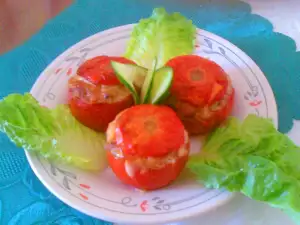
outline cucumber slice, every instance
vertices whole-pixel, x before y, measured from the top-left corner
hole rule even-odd
[[[151,69],[150,71],[149,69],[145,79],[143,86],[141,90],[141,103],[145,104],[147,101],[149,97],[151,89],[152,82],[154,74],[155,71]]]
[[[152,83],[152,87],[150,93],[149,103],[154,104],[156,104],[160,102],[164,99],[169,95],[169,89],[172,83],[173,77],[173,71],[171,67],[167,67],[167,66],[161,68],[155,72]]]
[[[156,61],[155,59],[153,65],[151,69],[149,69],[144,82],[141,91],[141,103],[143,104],[147,103],[148,99],[149,99],[152,86],[152,83],[156,68]]]
[[[144,68],[136,65],[130,64],[125,64],[113,61],[111,63],[112,67],[118,78],[121,83],[126,87],[127,87],[132,94],[134,98],[136,104],[139,104],[140,100],[138,92],[142,88],[145,78],[147,74],[147,69]]]

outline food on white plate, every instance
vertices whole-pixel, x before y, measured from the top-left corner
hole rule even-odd
[[[0,101],[0,130],[8,136],[12,142],[30,152],[37,153],[50,160],[61,162],[73,165],[82,169],[99,171],[107,167],[106,153],[104,149],[105,139],[104,134],[98,133],[86,127],[77,121],[72,115],[67,105],[59,105],[54,109],[50,109],[40,106],[38,102],[29,94],[22,95],[16,94],[12,94]]]
[[[186,55],[176,57],[168,61],[167,65],[173,69],[174,79],[170,91],[171,94],[166,103],[174,109],[184,124],[189,134],[194,135],[199,134],[203,135],[208,133],[218,126],[230,116],[233,107],[234,97],[234,89],[232,86],[231,80],[221,67],[214,62],[199,56],[193,55]]]
[[[134,64],[134,62],[123,57],[99,56],[88,60],[79,67],[75,76],[71,77],[69,81],[68,100],[69,106],[74,117],[84,125],[94,130],[104,132],[109,124],[115,117],[118,113],[134,104],[133,98],[129,90],[123,85],[119,81],[111,65],[111,61],[115,61],[126,64]]]
[[[144,190],[153,190],[168,185],[177,178],[187,163],[187,167],[195,176],[197,180],[209,188],[224,188],[233,192],[240,192],[253,199],[265,202],[286,212],[299,223],[300,219],[300,149],[286,136],[277,131],[269,119],[250,115],[242,122],[235,118],[227,118],[230,114],[234,98],[234,91],[230,79],[220,66],[206,59],[192,55],[196,28],[191,22],[178,13],[169,14],[163,9],[155,9],[151,18],[141,20],[135,27],[124,57],[116,57],[100,56],[87,61],[78,70],[77,74],[69,81],[69,105],[59,105],[54,110],[43,107],[29,94],[22,95],[12,94],[0,101],[0,130],[4,133],[18,146],[30,152],[36,153],[50,160],[63,162],[87,170],[99,171],[107,166],[107,161],[118,178],[125,183]],[[189,157],[190,144],[187,131],[191,134],[209,134],[200,153]],[[175,111],[167,106],[156,106],[157,102],[170,105]],[[104,131],[108,125],[105,143],[105,134],[94,131]],[[135,104],[148,103],[152,104],[131,106]]]
[[[157,106],[149,104],[150,105],[140,105],[129,108],[119,114],[116,118],[109,126],[107,130],[107,152],[109,164],[116,175],[122,182],[143,190],[152,190],[164,187],[169,184],[177,178],[187,162],[190,148],[189,137],[180,120],[172,109],[166,106]]]

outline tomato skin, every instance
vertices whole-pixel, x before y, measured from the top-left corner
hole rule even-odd
[[[188,155],[184,156],[180,158],[173,164],[168,164],[163,168],[155,170],[150,170],[146,172],[142,172],[139,170],[136,171],[134,177],[130,177],[126,172],[125,165],[126,158],[117,158],[108,150],[107,155],[109,164],[113,171],[116,176],[124,183],[128,185],[134,186],[136,188],[147,191],[154,190],[167,186],[175,180],[179,176],[181,172],[184,168],[188,159]]]
[[[120,63],[129,64],[135,64],[134,62],[130,60],[123,57],[107,56],[97,56],[84,62],[78,69],[77,72],[78,75],[83,77],[92,83],[96,85],[102,84],[103,85],[116,85],[120,84],[120,83],[115,74],[111,66],[111,61],[116,61]]]
[[[115,116],[120,112],[134,104],[133,98],[129,92],[120,99],[112,102],[100,100],[102,102],[87,102],[85,96],[79,96],[73,93],[79,90],[80,93],[87,93],[84,91],[88,85],[84,82],[76,82],[76,86],[70,83],[71,79],[69,80],[68,102],[71,112],[77,120],[86,126],[94,130],[102,132],[106,130],[109,123],[114,120]],[[88,60],[79,67],[76,74],[89,82],[100,90],[101,86],[118,86],[122,87],[113,70],[110,63],[113,60],[123,63],[134,64],[134,62],[122,57],[99,56]],[[92,97],[97,97],[101,92],[93,92]]]
[[[167,65],[173,68],[174,74],[173,83],[171,87],[171,96],[165,103],[173,108],[184,124],[189,134],[194,135],[200,134],[203,135],[208,133],[223,122],[230,114],[233,108],[234,96],[234,90],[228,76],[220,66],[210,60],[194,55],[183,55],[170,60]]]
[[[166,106],[144,105],[136,105],[122,112],[120,116],[117,118],[118,130],[118,134],[117,143],[122,143],[122,150],[125,155],[136,155],[144,157],[152,156],[155,157],[165,155],[171,151],[176,150],[184,143],[184,126],[173,110]]]
[[[107,143],[112,146],[107,148],[107,155],[109,164],[116,176],[124,183],[143,190],[154,190],[165,186],[169,184],[177,178],[183,169],[188,159],[190,147],[189,139],[183,125],[173,110],[166,106],[144,105],[138,105],[125,110],[120,113],[116,118],[109,126],[107,130]]]
[[[116,115],[120,112],[129,107],[133,105],[134,103],[132,96],[129,95],[121,101],[113,103],[114,104],[106,103],[90,104],[86,103],[78,98],[69,97],[69,107],[73,116],[84,125],[96,131],[102,132],[106,131],[108,124],[115,119]]]
[[[227,105],[222,109],[217,111],[211,112],[210,116],[204,119],[200,118],[195,115],[196,116],[190,118],[186,117],[184,117],[184,115],[182,120],[184,124],[187,131],[192,135],[197,135],[199,134],[204,135],[210,132],[215,128],[219,126],[220,124],[226,120],[231,113],[233,107],[234,99],[234,95],[231,95],[230,99],[228,101]]]

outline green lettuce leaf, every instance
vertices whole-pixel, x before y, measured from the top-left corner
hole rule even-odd
[[[235,118],[231,118],[222,126],[214,131],[208,138],[203,148],[198,155],[191,157],[188,163],[188,167],[207,188],[225,188],[232,192],[240,192],[249,197],[256,200],[265,202],[274,207],[280,208],[285,211],[294,218],[300,218],[300,148],[293,143],[289,138],[275,129],[271,120],[257,117],[258,116],[250,115],[242,122]]]
[[[196,28],[193,24],[192,21],[188,20],[183,16],[178,13],[169,14],[162,8],[158,8],[153,11],[152,17],[140,20],[138,24],[135,26],[126,50],[125,57],[126,57],[134,61],[139,65],[144,67],[150,69],[153,64],[154,59],[157,58],[157,68],[163,67],[168,60],[176,56],[193,53],[196,30]]]
[[[67,105],[61,105],[54,109],[50,109],[40,106],[38,102],[29,94],[22,95],[16,94],[12,94],[5,98],[0,103],[0,130],[4,133],[19,147],[21,147],[28,151],[39,153],[44,157],[52,160],[56,160],[73,165],[80,168],[88,170],[100,170],[106,166],[106,158],[104,148],[104,144],[105,138],[104,134],[98,133],[80,124],[72,115]]]

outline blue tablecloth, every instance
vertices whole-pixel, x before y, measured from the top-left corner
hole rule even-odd
[[[78,0],[73,5],[47,24],[41,31],[20,47],[0,57],[1,80],[0,87],[0,98],[14,92],[22,93],[29,91],[38,76],[52,60],[69,47],[84,38],[105,29],[125,24],[137,22],[141,17],[148,17],[154,7],[163,6],[169,11],[178,11],[194,21],[197,26],[217,34],[229,40],[246,52],[260,67],[266,75],[274,91],[279,109],[279,127],[282,132],[287,132],[292,126],[292,119],[300,119],[300,102],[297,98],[300,92],[300,53],[296,51],[295,41],[272,30],[272,24],[260,16],[251,14],[250,6],[240,1],[230,0],[218,1],[208,0],[195,3],[196,1],[167,0],[153,1],[131,0]],[[46,190],[30,169],[22,149],[18,149],[11,144],[4,135],[0,135],[0,224],[22,225],[39,224],[43,225],[50,224],[84,224],[88,225],[109,224],[103,221],[97,220],[84,215],[64,204]]]

